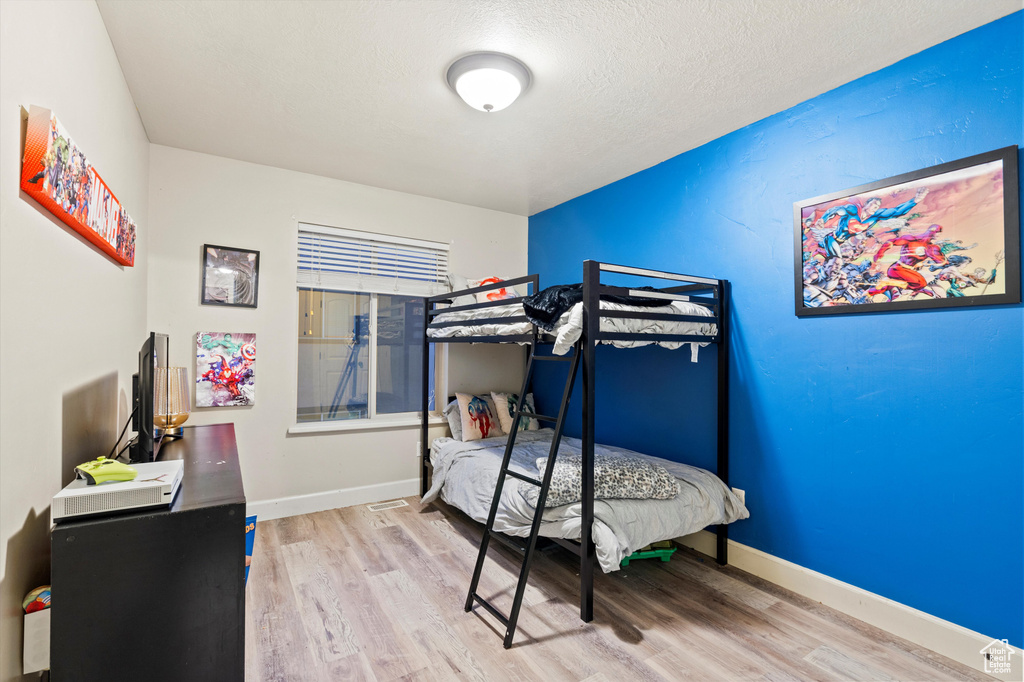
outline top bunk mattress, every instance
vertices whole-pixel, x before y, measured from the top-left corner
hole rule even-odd
[[[502,323],[474,324],[473,320],[522,316],[524,312],[522,302],[518,300],[512,304],[439,314],[432,321],[441,323],[462,322],[466,324],[427,329],[427,336],[436,339],[476,336],[512,336],[533,334],[533,324],[526,321]],[[599,329],[603,332],[641,334],[715,336],[718,327],[713,321],[703,322],[633,318],[602,318]],[[551,333],[555,338],[553,353],[559,355],[566,354],[581,336],[583,327],[583,303],[577,303],[558,318]],[[673,301],[668,305],[652,307],[639,307],[602,300],[600,304],[602,311],[624,311],[661,314],[678,314],[714,318],[713,313],[704,306],[689,302]],[[621,340],[601,341],[622,349],[654,344],[674,350],[688,343],[695,361],[698,347],[706,346],[708,342]]]

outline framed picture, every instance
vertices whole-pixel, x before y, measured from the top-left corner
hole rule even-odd
[[[259,252],[206,244],[203,247],[203,274],[201,303],[205,305],[218,305],[257,308],[259,261]]]
[[[795,203],[795,311],[797,316],[876,312],[1015,303],[1021,302],[1019,193],[1016,146],[1012,146]]]
[[[199,332],[196,337],[196,384],[195,403],[197,408],[253,405],[255,400],[256,335],[252,333]]]

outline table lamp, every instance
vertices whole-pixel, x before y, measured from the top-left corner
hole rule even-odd
[[[154,407],[154,423],[157,438],[177,438],[183,435],[182,424],[188,419],[190,412],[190,403],[188,371],[186,367],[157,367],[154,379],[155,402]]]

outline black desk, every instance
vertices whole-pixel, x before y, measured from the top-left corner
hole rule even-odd
[[[158,460],[184,459],[183,482],[171,508],[56,523],[51,534],[51,575],[53,602],[51,618],[51,674],[53,682],[204,682],[241,682],[244,678],[244,523],[246,507],[232,424],[184,428],[184,438],[163,443]]]

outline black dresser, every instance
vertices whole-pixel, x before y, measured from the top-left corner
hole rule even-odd
[[[60,522],[51,531],[51,576],[53,604],[51,618],[51,679],[55,682],[242,682],[244,678],[244,576],[246,504],[232,424],[186,427],[183,438],[164,442],[157,459],[185,461],[181,487],[171,508]]]

